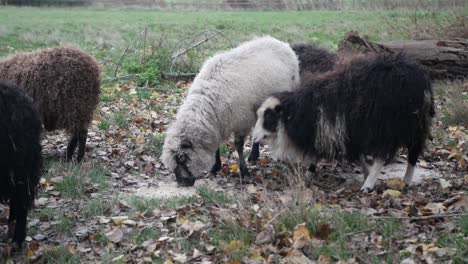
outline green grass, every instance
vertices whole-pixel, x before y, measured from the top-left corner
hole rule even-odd
[[[87,187],[91,188],[91,185],[96,187],[100,191],[106,190],[109,186],[108,179],[106,175],[106,169],[100,165],[96,164],[79,164],[57,162],[51,163],[45,178],[53,178],[61,175],[64,178],[59,182],[55,183],[55,189],[60,192],[63,197],[70,198],[83,198]]]
[[[98,123],[97,127],[101,130],[106,131],[110,128],[111,124],[110,120],[106,118],[104,118]]]
[[[115,199],[111,199],[107,198],[107,199],[96,197],[87,202],[84,206],[82,210],[82,212],[86,218],[87,217],[102,216],[110,215],[112,208],[116,205],[117,201]]]
[[[161,82],[159,70],[169,71],[170,55],[186,48],[212,34],[213,32],[202,34],[196,39],[189,38],[206,30],[225,30],[222,36],[214,38],[192,50],[176,62],[172,70],[177,71],[196,71],[207,57],[220,50],[227,49],[255,36],[270,35],[289,42],[314,41],[327,48],[336,49],[338,42],[347,31],[356,30],[363,34],[369,35],[372,39],[396,39],[409,38],[409,34],[398,32],[395,28],[410,24],[416,12],[404,11],[322,11],[298,12],[264,12],[214,11],[187,12],[123,9],[75,8],[27,8],[1,7],[0,12],[0,56],[64,44],[71,44],[79,46],[92,54],[103,64],[104,78],[113,76],[117,67],[119,76],[134,73],[140,74],[136,82],[140,86],[159,86]],[[445,11],[435,12],[421,11],[416,13],[419,24],[436,24],[446,20],[451,15]],[[141,90],[136,96],[144,99],[149,97],[147,92]],[[146,38],[142,38],[145,27],[147,31]],[[108,101],[112,99],[104,95],[103,100]],[[128,46],[127,52],[122,56]]]
[[[44,263],[55,264],[78,264],[80,263],[80,259],[78,254],[74,254],[69,251],[65,246],[60,246],[53,249],[54,250],[45,251],[44,254]]]
[[[150,142],[150,143],[145,145],[145,151],[149,152],[157,158],[158,158],[161,156],[163,147],[164,139],[164,134],[156,133],[154,133],[152,138]]]
[[[464,214],[464,215],[457,219],[455,222],[458,230],[450,233],[449,232],[445,232],[441,234],[436,243],[436,246],[441,247],[446,247],[455,248],[454,256],[451,256],[451,260],[456,264],[460,263],[467,263],[468,259],[468,243],[466,242],[466,238],[468,235],[468,214]]]
[[[231,196],[219,191],[216,191],[206,187],[201,187],[197,189],[197,194],[200,196],[208,203],[219,205],[222,205],[235,202],[236,200]]]
[[[227,256],[231,259],[240,261],[249,254],[248,247],[255,239],[255,233],[254,231],[243,226],[238,223],[234,222],[232,223],[223,223],[209,231],[209,236],[212,242],[217,248],[222,250],[227,248],[228,253]],[[232,243],[237,246],[232,247]]]
[[[155,240],[159,238],[160,237],[160,233],[158,229],[154,228],[143,228],[141,229],[135,229],[130,232],[130,234],[128,234],[131,239],[132,243],[136,245],[140,245],[144,242],[151,239]]]
[[[124,111],[120,111],[115,113],[114,112],[113,118],[112,120],[114,124],[115,124],[120,128],[124,128],[128,126],[129,118],[130,118],[128,114]]]
[[[181,206],[190,204],[195,201],[195,197],[177,197],[165,199],[151,198],[144,198],[137,196],[132,196],[128,198],[128,201],[131,206],[133,210],[140,212],[149,212],[155,209],[164,208],[175,208]]]

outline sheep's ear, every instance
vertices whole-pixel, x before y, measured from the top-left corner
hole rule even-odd
[[[183,139],[181,142],[181,148],[184,149],[191,149],[193,147],[191,142],[189,142],[191,141],[187,139]]]
[[[276,111],[274,112],[281,113],[282,111],[282,106],[280,105],[276,105],[274,109]]]

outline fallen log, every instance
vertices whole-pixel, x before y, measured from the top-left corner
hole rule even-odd
[[[366,53],[370,52],[381,53],[394,53],[403,52],[423,65],[426,66],[430,73],[432,79],[447,79],[468,78],[468,40],[459,38],[451,39],[427,40],[400,40],[375,42],[371,41],[365,36],[361,36],[355,31],[351,31],[346,34],[344,38],[340,42],[338,46],[338,54]]]

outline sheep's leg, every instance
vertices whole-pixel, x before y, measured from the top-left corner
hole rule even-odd
[[[403,180],[407,187],[411,184],[414,173],[414,171],[418,157],[422,151],[423,149],[423,142],[420,141],[422,140],[418,140],[415,144],[410,147],[408,147],[408,162],[407,169],[405,173]]]
[[[7,234],[8,238],[13,238],[15,232],[15,228],[17,216],[17,201],[16,197],[12,197],[9,204],[10,208],[8,222],[8,230]]]
[[[219,148],[218,148],[215,155],[215,163],[211,169],[210,172],[211,173],[215,174],[221,169],[222,165],[220,157],[220,153]]]
[[[250,174],[247,168],[243,152],[244,143],[245,139],[245,136],[237,136],[236,134],[235,139],[235,143],[236,149],[238,153],[239,159],[239,166],[241,177],[250,176]]]
[[[255,164],[258,159],[260,154],[259,151],[259,143],[253,143],[252,145],[252,149],[250,154],[248,158],[248,161],[253,164]]]
[[[78,150],[77,161],[80,162],[83,160],[85,154],[87,137],[88,131],[87,129],[83,129],[78,132]]]
[[[360,155],[360,165],[362,169],[364,176],[364,178],[367,178],[369,174],[369,170],[367,165],[366,160],[364,155]]]
[[[369,192],[373,190],[376,182],[383,166],[384,162],[383,160],[376,158],[371,168],[370,169],[369,175],[361,188],[361,191],[365,192]]]
[[[78,133],[75,132],[71,135],[68,146],[67,145],[66,158],[67,161],[71,161],[76,148],[78,143]]]
[[[317,156],[314,154],[310,156],[311,162],[311,163],[305,175],[305,179],[307,184],[311,182],[314,177],[316,172],[317,162]]]
[[[14,225],[13,238],[14,246],[13,244],[14,249],[21,248],[26,236],[27,213],[28,209],[27,206],[28,192],[28,184],[26,179],[19,179],[16,184],[14,197],[11,198],[10,206],[9,227],[13,224],[12,220],[16,220],[16,224]],[[17,173],[16,178],[19,175],[24,175],[25,169],[19,169],[14,173]]]

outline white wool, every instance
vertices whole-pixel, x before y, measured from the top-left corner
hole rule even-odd
[[[266,98],[274,93],[291,90],[297,87],[299,83],[299,63],[296,55],[289,45],[274,38],[267,36],[246,42],[229,51],[219,53],[206,61],[191,86],[187,97],[184,103],[179,109],[175,120],[170,126],[166,133],[166,137],[161,158],[166,167],[172,171],[176,166],[174,156],[179,153],[186,153],[190,158],[189,168],[195,176],[199,176],[204,171],[209,169],[214,163],[214,155],[219,144],[228,139],[232,133],[243,136],[248,135],[256,120],[256,110]],[[193,151],[179,148],[183,139],[189,139],[193,145]]]

